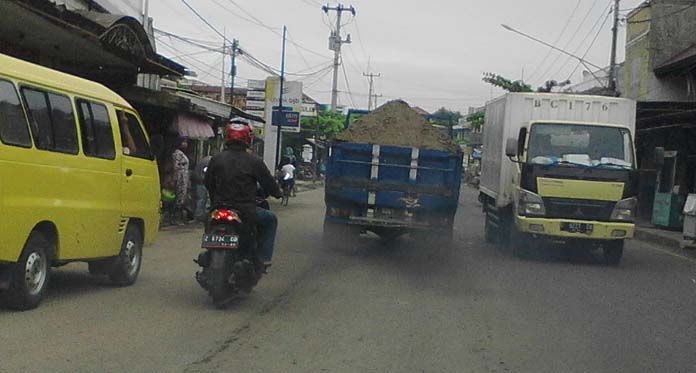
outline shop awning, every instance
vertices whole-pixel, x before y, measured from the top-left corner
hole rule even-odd
[[[675,55],[665,62],[654,69],[655,73],[658,77],[673,74],[677,74],[682,75],[696,69],[696,44],[690,45],[690,47]]]
[[[76,9],[72,1],[59,1],[55,3],[43,0],[2,1],[0,3],[0,42],[6,42],[11,48],[2,52],[35,62],[51,61],[55,68],[93,80],[101,74],[128,73],[150,73],[160,75],[182,76],[186,70],[183,66],[156,53],[142,25],[135,19],[128,16]],[[41,51],[40,57],[31,55],[32,51]]]
[[[185,91],[171,88],[164,88],[174,92],[174,94],[180,97],[183,97],[191,101],[191,103],[208,111],[209,115],[215,116],[226,120],[232,117],[239,117],[261,123],[265,123],[264,119],[258,116],[247,113],[242,110],[225,103]]]
[[[240,109],[233,106],[231,108],[231,116],[236,116],[260,123],[265,123],[265,119],[258,116],[247,113],[244,111]]]
[[[184,114],[179,114],[175,119],[175,127],[180,136],[195,139],[207,139],[215,136],[213,129],[207,121],[200,119],[196,117]]]

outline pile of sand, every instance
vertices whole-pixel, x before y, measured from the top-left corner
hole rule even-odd
[[[405,101],[395,100],[387,103],[352,123],[348,129],[336,137],[338,141],[394,146],[405,147],[414,147],[446,151],[454,153],[459,152],[459,147],[449,139],[445,130],[433,126],[422,116],[411,108]]]

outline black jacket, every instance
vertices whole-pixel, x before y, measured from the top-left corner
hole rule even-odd
[[[277,198],[282,196],[281,190],[268,169],[262,160],[248,153],[242,147],[229,147],[222,152],[215,155],[210,161],[205,177],[205,185],[208,190],[213,206],[225,205],[240,208],[255,206],[258,182],[266,193]]]

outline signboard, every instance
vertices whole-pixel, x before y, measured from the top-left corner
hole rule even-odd
[[[279,77],[269,77],[266,81],[265,97],[266,103],[265,110],[266,126],[265,131],[264,154],[263,152],[264,162],[270,167],[275,167],[276,149],[276,142],[279,137],[282,149],[284,143],[283,136],[278,136],[278,130],[283,130],[280,132],[300,132],[301,128],[300,123],[300,114],[303,110],[302,103],[303,105],[302,82],[290,81],[285,80],[283,84],[283,102],[279,103],[280,89],[280,81]],[[282,120],[286,122],[282,127],[275,125],[273,106],[281,105],[284,107]],[[279,114],[275,113],[276,120]]]
[[[301,116],[308,117],[315,117],[317,116],[316,105],[312,104],[303,103],[302,106]]]
[[[283,106],[291,106],[296,111],[301,111],[302,103],[302,82],[292,81],[284,81],[283,88]],[[267,86],[266,95],[266,99],[270,101],[273,105],[278,105],[280,93],[280,83],[278,78],[270,78]]]
[[[260,90],[265,91],[266,87],[266,81],[264,80],[248,80],[247,88],[250,90]]]
[[[265,109],[265,101],[259,101],[251,100],[247,100],[246,104],[246,108],[248,109],[255,110],[261,110]]]
[[[298,128],[300,127],[300,113],[292,111],[283,111],[281,116],[281,112],[274,109],[272,117],[272,125],[275,126],[282,125],[283,127]]]
[[[265,91],[253,91],[249,90],[248,92],[247,90],[247,98],[254,99],[265,100]]]

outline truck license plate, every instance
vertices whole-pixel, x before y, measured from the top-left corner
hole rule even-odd
[[[584,233],[588,234],[593,232],[593,224],[568,222],[562,222],[561,225],[561,230],[572,233]]]
[[[231,249],[237,249],[239,246],[239,236],[235,235],[224,235],[208,234],[204,234],[202,238],[202,248],[208,248]]]

